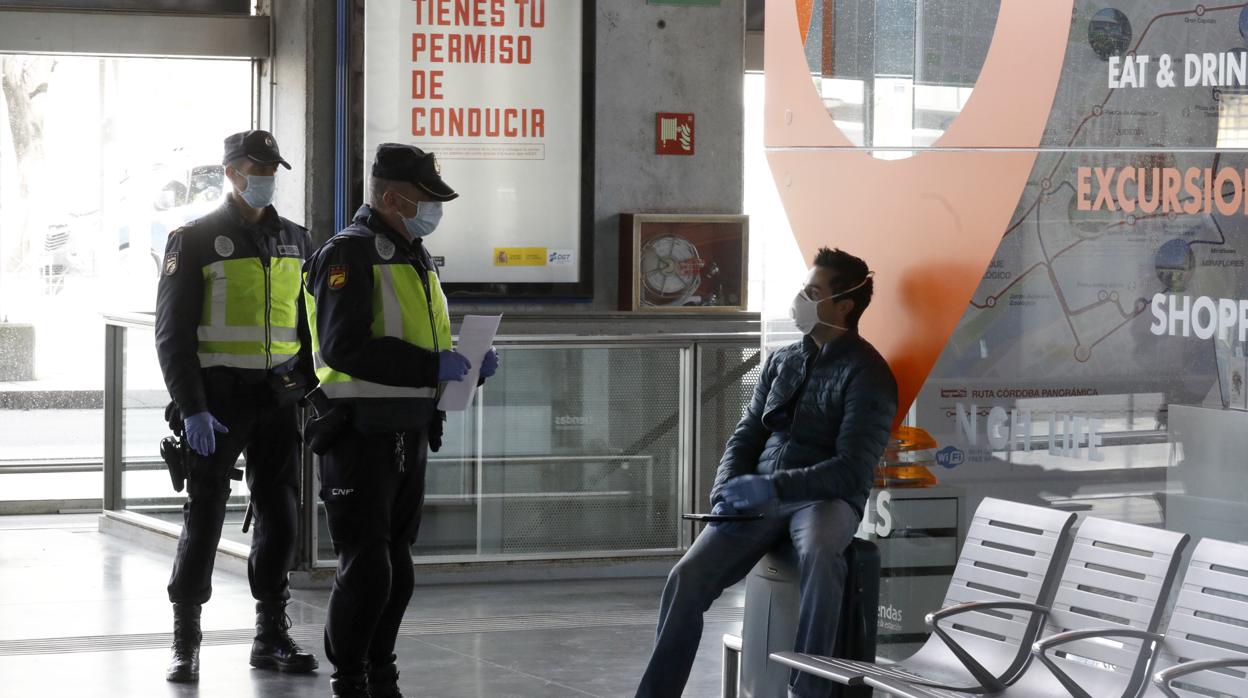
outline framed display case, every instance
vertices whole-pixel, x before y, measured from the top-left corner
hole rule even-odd
[[[726,312],[743,311],[747,309],[748,217],[743,215],[717,214],[664,214],[630,213],[620,215],[620,309],[645,312]]]

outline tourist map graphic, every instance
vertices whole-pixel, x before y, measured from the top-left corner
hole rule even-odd
[[[1212,343],[1150,335],[1148,302],[1156,292],[1243,298],[1245,282],[1243,247],[1248,233],[1248,220],[1243,215],[1127,214],[1120,211],[1080,211],[1077,205],[1077,167],[1248,168],[1248,154],[1233,150],[1248,146],[1248,89],[1195,87],[1108,89],[1107,57],[1148,55],[1244,51],[1245,3],[1207,5],[1166,2],[1124,3],[1121,9],[1077,1],[1062,75],[1038,159],[1011,225],[1005,230],[997,253],[932,378],[949,375],[1067,383],[1112,391],[1117,380],[1139,383],[1140,375],[1155,371],[1153,389],[1194,399],[1217,381]],[[1188,386],[1173,368],[1177,359],[1186,368]]]

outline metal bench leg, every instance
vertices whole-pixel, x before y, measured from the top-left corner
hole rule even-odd
[[[721,698],[738,698],[739,692],[740,670],[740,648],[725,643],[723,647],[723,661],[721,677]]]

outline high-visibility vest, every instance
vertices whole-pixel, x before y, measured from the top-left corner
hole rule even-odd
[[[372,311],[371,336],[376,337],[394,337],[433,352],[451,348],[452,342],[447,304],[435,270],[427,270],[427,286],[414,266],[400,256],[396,256],[393,262],[375,258],[372,267]],[[322,390],[329,399],[435,399],[438,390],[433,387],[418,388],[385,385],[359,379],[329,366],[321,355],[317,326],[315,297],[308,291],[305,277],[305,303],[312,337],[314,367]]]
[[[302,259],[295,257],[273,257],[267,264],[258,257],[240,257],[219,260],[201,267],[204,284],[203,304],[198,329],[198,356],[202,367],[221,366],[248,369],[270,369],[294,358],[300,349],[297,328]]]

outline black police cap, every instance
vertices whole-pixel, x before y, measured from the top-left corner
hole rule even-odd
[[[250,130],[233,134],[227,137],[224,142],[224,150],[223,163],[227,164],[238,159],[247,158],[255,162],[263,164],[280,164],[289,170],[292,166],[282,158],[275,139],[270,132],[262,130]]]
[[[440,167],[434,155],[414,146],[395,143],[384,143],[378,146],[372,169],[372,175],[381,179],[410,182],[424,191],[437,201],[450,201],[459,195],[443,181],[440,175]]]

